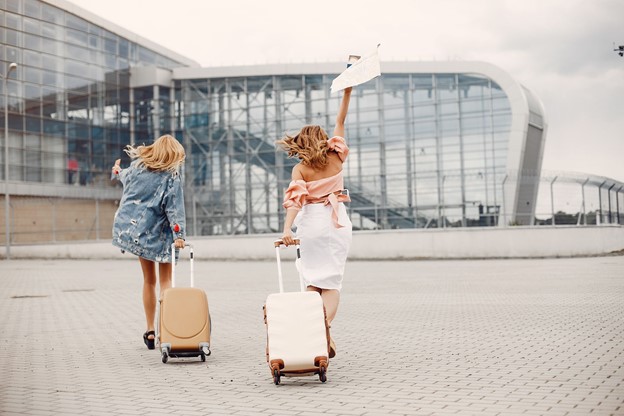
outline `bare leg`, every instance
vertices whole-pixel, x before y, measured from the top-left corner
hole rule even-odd
[[[139,257],[144,279],[143,290],[143,302],[145,313],[147,327],[147,331],[154,331],[154,322],[156,307],[156,277],[155,262]],[[149,335],[149,339],[154,339],[153,335]]]
[[[340,291],[333,289],[322,289],[321,296],[326,310],[328,325],[330,326],[337,312],[340,299]]]
[[[172,277],[172,263],[159,263],[159,277],[160,295],[161,298],[164,290],[170,288],[172,283],[171,279]]]
[[[321,295],[325,309],[326,315],[327,324],[331,329],[331,323],[335,317],[337,311],[340,298],[340,291],[333,289],[323,289],[312,286],[308,286],[307,289],[309,291],[315,291]],[[336,345],[330,335],[329,344],[329,358],[333,358],[336,354]]]
[[[321,295],[326,312],[328,325],[331,326],[331,323],[335,317],[338,308],[340,297],[340,291],[333,289],[322,289],[317,287],[311,286],[307,286],[307,291],[315,291]]]
[[[331,324],[336,314],[338,308],[340,297],[340,291],[333,289],[323,289],[321,293],[325,307],[327,316],[327,322],[329,327],[331,328]],[[333,358],[336,354],[336,345],[332,337],[330,335],[329,346],[329,358]]]

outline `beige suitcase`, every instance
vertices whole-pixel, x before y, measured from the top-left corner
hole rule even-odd
[[[318,375],[321,382],[327,381],[326,374],[329,362],[328,356],[329,346],[329,333],[322,299],[319,293],[310,291],[304,291],[303,282],[300,277],[301,292],[284,293],[280,255],[279,251],[282,243],[279,239],[275,244],[280,292],[268,295],[264,308],[264,315],[267,332],[266,358],[275,384],[280,384],[281,377]],[[300,254],[298,239],[296,242],[297,258]]]
[[[170,357],[200,357],[203,362],[210,353],[210,345],[211,323],[206,293],[201,289],[194,287],[194,259],[193,248],[191,244],[185,243],[190,250],[190,272],[191,276],[190,287],[176,287],[175,260],[172,264],[172,287],[164,291],[162,298],[160,302],[157,338],[160,346],[162,362],[166,363]],[[176,250],[172,244],[172,253]]]

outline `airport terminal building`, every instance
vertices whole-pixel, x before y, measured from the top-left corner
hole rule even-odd
[[[63,0],[0,0],[0,71],[4,74],[12,61],[19,65],[3,83],[1,112],[8,108],[9,178],[4,177],[4,134],[0,188],[10,193],[13,242],[29,242],[48,229],[47,240],[110,238],[112,217],[122,190],[110,181],[110,168],[117,157],[128,163],[121,149],[127,144],[149,143],[162,134],[171,133],[183,143],[188,154],[184,174],[188,229],[191,235],[247,234],[279,232],[283,220],[282,195],[295,162],[275,147],[275,141],[307,124],[319,124],[331,133],[341,94],[330,94],[331,81],[346,67],[344,63],[287,64],[204,68],[192,61]],[[534,223],[539,181],[525,179],[539,177],[546,133],[544,110],[538,98],[504,71],[490,64],[478,62],[382,62],[382,76],[354,89],[345,133],[351,152],[345,168],[345,183],[352,200],[348,207],[355,229],[440,228]]]

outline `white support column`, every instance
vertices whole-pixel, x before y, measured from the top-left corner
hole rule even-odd
[[[384,94],[383,82],[381,77],[375,78],[378,100],[378,113],[379,135],[379,152],[380,174],[381,215],[381,228],[385,229],[389,228],[388,217],[388,208],[387,183],[386,148],[384,102],[383,94]]]
[[[130,141],[130,145],[135,146],[136,140],[135,121],[136,123],[134,89],[133,87],[129,87],[129,123]],[[130,78],[132,75],[130,73]]]
[[[152,125],[153,130],[154,140],[160,137],[160,110],[161,112],[159,85],[153,85],[153,96],[152,101],[153,107],[151,116],[153,127]]]

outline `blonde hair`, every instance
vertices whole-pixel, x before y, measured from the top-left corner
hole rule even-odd
[[[320,126],[314,125],[309,125],[303,127],[298,134],[292,137],[288,135],[283,139],[276,142],[276,144],[283,148],[287,153],[289,157],[298,157],[303,165],[308,166],[314,169],[319,169],[327,166],[329,162],[327,154],[329,149],[327,145],[328,137],[326,133]]]
[[[186,156],[183,146],[172,136],[167,134],[160,137],[152,144],[148,146],[143,146],[134,147],[128,144],[124,150],[130,158],[139,160],[138,164],[154,171],[176,172],[184,161]]]

